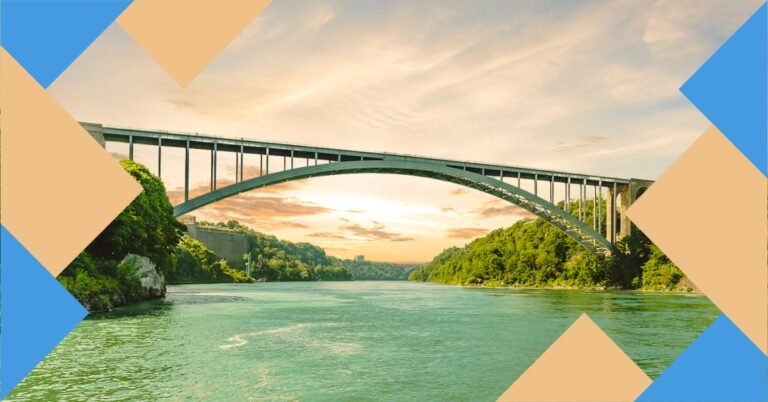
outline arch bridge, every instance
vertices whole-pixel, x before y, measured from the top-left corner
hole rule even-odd
[[[217,201],[258,188],[300,179],[344,174],[373,173],[410,175],[450,182],[481,191],[516,205],[548,221],[588,250],[602,254],[610,254],[617,240],[630,233],[631,224],[626,217],[626,209],[652,182],[644,180],[630,179],[475,162],[440,159],[400,154],[357,151],[187,133],[120,128],[91,123],[80,123],[103,147],[109,142],[128,144],[128,159],[133,160],[135,144],[148,145],[157,147],[157,175],[161,176],[163,147],[184,148],[184,201],[174,206],[174,216],[180,216]],[[190,199],[190,150],[210,150],[210,191]],[[222,157],[233,158],[235,165],[234,182],[218,188],[218,160]],[[244,177],[245,154],[258,156],[258,177]],[[587,219],[588,203],[592,203],[593,212],[591,219]],[[605,200],[605,222],[603,222],[603,200]]]

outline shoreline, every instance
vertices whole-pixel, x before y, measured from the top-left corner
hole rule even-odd
[[[322,281],[318,280],[314,281],[275,281],[253,282],[250,284],[259,283],[304,283],[327,282],[398,282],[419,283],[436,285],[457,287],[467,289],[498,289],[521,290],[565,290],[582,291],[605,292],[627,292],[677,294],[694,294],[703,295],[703,293],[694,287],[690,290],[682,289],[661,290],[657,289],[625,289],[618,287],[610,287],[606,288],[600,287],[592,287],[586,288],[563,286],[525,286],[491,285],[475,284],[465,285],[425,281],[399,280],[385,280],[366,279],[362,280],[344,280]],[[195,283],[169,284],[169,286],[201,285],[224,284],[232,283],[230,284],[244,285],[248,283],[220,282],[213,282],[209,283]]]
[[[639,293],[677,294],[705,296],[704,293],[697,289],[687,290],[683,289],[671,290],[637,289],[607,288],[585,288],[561,286],[542,287],[520,286],[482,285],[484,284],[463,285],[425,281],[397,280],[336,280],[332,281],[276,281],[240,283],[234,282],[217,282],[195,283],[166,284],[167,286],[180,287],[200,285],[224,285],[228,284],[241,286],[260,283],[306,283],[329,282],[403,282],[455,287],[465,289],[477,289],[522,290],[561,291],[606,292]],[[167,300],[165,295],[116,306],[110,309],[89,311],[87,318],[96,318],[118,312],[129,307],[147,303],[155,303]]]
[[[481,289],[502,289],[525,290],[573,290],[584,291],[607,292],[631,292],[654,293],[696,294],[704,294],[696,288],[684,289],[669,289],[665,290],[657,289],[626,289],[619,287],[593,287],[585,288],[569,286],[540,286],[542,287],[530,286],[500,285],[492,285],[476,284],[464,285],[443,283],[431,282],[422,282],[425,283],[431,283],[444,285],[455,286],[468,289],[472,288]]]

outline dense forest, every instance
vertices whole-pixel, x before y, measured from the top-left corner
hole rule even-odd
[[[544,219],[522,219],[509,228],[496,230],[461,247],[454,247],[444,250],[430,262],[411,273],[411,280],[463,285],[534,287],[607,288],[661,290],[693,290],[693,285],[671,261],[637,229],[633,230],[633,234],[619,241],[614,254],[610,256],[596,255],[586,250]],[[592,220],[593,210],[591,201],[586,203],[587,223]],[[574,211],[578,211],[578,205],[571,205]],[[604,204],[601,211],[607,211]]]
[[[340,259],[331,257],[338,265],[350,272],[355,280],[407,280],[411,272],[418,267],[416,265],[408,265],[369,261],[361,258],[353,259]]]
[[[175,264],[166,273],[166,279],[169,284],[218,283],[238,283],[251,281],[242,270],[229,266],[226,260],[218,256],[202,243],[184,234],[174,249]]]
[[[406,266],[381,262],[375,262],[362,259],[344,259],[328,256],[322,248],[305,242],[297,243],[279,239],[274,236],[257,232],[246,226],[234,220],[214,223],[203,221],[197,223],[201,226],[240,233],[246,235],[253,265],[252,276],[257,279],[272,281],[348,280],[407,280],[409,274],[416,266]],[[246,255],[243,262],[247,261]]]
[[[202,244],[184,235],[186,228],[173,217],[173,208],[168,199],[162,181],[147,170],[143,165],[130,161],[120,161],[121,166],[142,185],[143,191],[68,266],[58,278],[61,284],[90,311],[102,311],[135,302],[165,296],[165,281],[160,281],[159,289],[149,289],[142,285],[142,279],[153,274],[164,278],[169,283],[208,282],[238,282],[247,280],[245,274],[230,267]],[[154,266],[150,272],[125,259],[130,254],[146,257]]]
[[[252,262],[251,279],[242,269],[234,268],[201,243],[184,234],[186,227],[176,220],[162,181],[137,162],[121,161],[121,166],[141,184],[144,191],[124,210],[107,227],[57,278],[89,311],[100,311],[143,300],[165,296],[165,284],[267,281],[401,280],[405,279],[462,285],[690,290],[693,286],[676,266],[639,231],[619,242],[612,256],[600,256],[589,253],[558,229],[541,219],[519,221],[510,228],[497,230],[462,247],[446,249],[429,263],[414,270],[410,267],[366,261],[362,259],[347,260],[328,256],[323,249],[309,243],[294,243],[257,232],[235,221],[202,224],[240,233],[246,235],[250,258]],[[592,220],[592,202],[586,202],[586,221]],[[153,278],[160,278],[156,287],[144,286]],[[143,258],[125,258],[131,254]]]
[[[225,229],[246,235],[252,266],[251,276],[259,280],[276,281],[353,280],[351,273],[338,264],[336,260],[328,256],[322,248],[305,242],[295,243],[284,240],[280,240],[274,236],[259,233],[236,221],[232,220],[225,223],[200,222],[199,225]],[[247,260],[247,253],[243,258]]]

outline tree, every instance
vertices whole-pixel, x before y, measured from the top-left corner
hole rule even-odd
[[[510,286],[541,287],[563,286],[567,287],[594,288],[618,287],[623,288],[670,289],[677,288],[684,278],[681,271],[639,230],[618,242],[614,255],[608,257],[592,254],[544,219],[520,220],[509,228],[496,230],[483,237],[474,240],[462,248],[453,247],[445,250],[428,263],[412,272],[409,279],[413,280],[464,285],[476,284]],[[586,222],[591,221],[596,211],[592,202],[585,202]],[[572,203],[570,210],[578,214],[578,203]],[[603,205],[601,222],[605,223],[605,205]]]
[[[178,242],[182,231],[186,230],[184,225],[178,222],[173,215],[173,208],[167,197],[165,188],[161,180],[141,164],[125,160],[120,162],[121,166],[142,185],[143,191],[107,227],[88,247],[86,251],[96,258],[107,260],[120,260],[129,253],[136,253],[147,257],[155,263],[161,272],[169,270],[173,263],[171,256],[174,248]]]

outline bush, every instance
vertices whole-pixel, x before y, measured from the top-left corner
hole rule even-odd
[[[650,251],[650,257],[646,263],[642,266],[642,287],[646,289],[655,290],[672,290],[676,288],[685,275],[663,253],[657,246],[651,244]]]
[[[246,282],[251,281],[244,272],[229,266],[226,260],[220,258],[200,242],[188,236],[182,236],[173,251],[175,263],[174,267],[167,273],[166,278],[169,284],[195,283]]]
[[[509,228],[496,230],[483,237],[474,240],[462,248],[453,247],[445,250],[428,263],[412,272],[408,279],[413,280],[465,285],[474,284],[532,287],[550,287],[554,286],[586,288],[675,289],[681,281],[690,286],[680,270],[639,230],[619,242],[613,255],[606,257],[589,252],[547,221],[540,218],[519,221]],[[588,201],[587,222],[592,219],[592,203]]]

